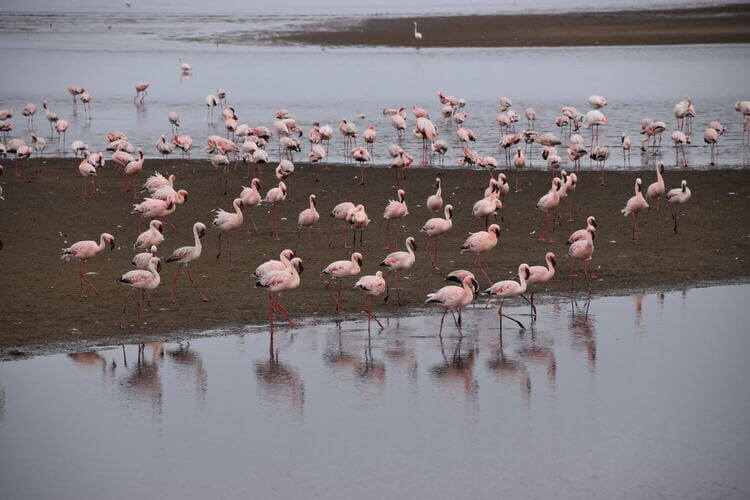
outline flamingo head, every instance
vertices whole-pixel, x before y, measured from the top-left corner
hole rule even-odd
[[[206,232],[206,226],[202,223],[199,222],[195,224],[196,233],[197,233],[199,239],[201,239],[205,236]]]
[[[496,237],[500,237],[501,231],[501,227],[497,224],[493,224],[489,226],[488,231],[489,232],[495,234]]]
[[[291,263],[293,267],[294,267],[298,274],[302,274],[302,273],[304,269],[303,262],[301,258],[296,257],[292,259]]]
[[[550,262],[553,269],[555,268],[557,264],[556,263],[555,254],[552,252],[547,252],[547,254],[545,256],[546,260],[548,260]]]
[[[115,246],[115,237],[108,233],[103,233],[102,237],[103,235],[104,240],[108,242],[110,246],[110,250],[114,250]]]
[[[410,248],[411,248],[412,251],[416,251],[417,247],[416,241],[415,238],[411,237],[408,237],[406,241],[406,246]]]

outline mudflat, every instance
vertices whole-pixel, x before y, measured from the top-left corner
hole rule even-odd
[[[215,258],[218,232],[211,226],[214,208],[230,209],[243,184],[248,185],[246,168],[229,173],[229,195],[222,195],[218,178],[207,161],[147,160],[140,184],[153,171],[176,175],[175,188],[189,190],[188,200],[167,218],[178,228],[177,233],[165,225],[165,240],[158,252],[164,259],[176,248],[193,243],[192,224],[200,220],[208,226],[202,256],[190,268],[211,302],[201,303],[183,273],[177,285],[177,303],[170,302],[171,281],[177,266],[163,263],[162,284],[152,293],[153,309],[142,316],[146,324],[138,328],[132,304],[128,306],[128,329],[119,329],[123,299],[130,288],[117,282],[118,276],[132,269],[137,216],[130,213],[134,200],[119,193],[120,179],[108,165],[100,170],[96,185],[104,192],[91,199],[82,199],[82,182],[75,159],[31,160],[27,171],[41,170],[30,183],[12,175],[12,165],[6,164],[0,230],[3,285],[0,290],[0,354],[43,351],[60,345],[130,343],[146,339],[175,339],[218,328],[238,330],[267,322],[267,296],[251,276],[255,267],[290,247],[305,261],[301,287],[281,296],[296,320],[327,321],[334,317],[334,303],[319,273],[330,261],[349,258],[353,250],[343,248],[344,239],[351,244],[352,232],[337,220],[333,247],[327,245],[330,209],[339,202],[363,203],[371,220],[360,249],[364,256],[363,274],[374,274],[389,251],[383,248],[386,224],[382,214],[388,200],[396,197],[397,184],[392,168],[367,168],[368,184],[359,186],[357,167],[333,164],[328,171],[301,162],[288,181],[290,199],[278,205],[282,241],[271,239],[266,205],[251,209],[260,233],[246,234],[249,223],[231,233],[235,262],[228,262],[226,249],[219,260]],[[553,281],[536,289],[540,296],[571,291],[566,239],[573,230],[585,227],[585,216],[594,215],[599,223],[592,266],[598,276],[592,283],[593,294],[611,294],[619,290],[686,287],[708,281],[725,282],[746,281],[750,275],[750,172],[746,170],[666,171],[667,189],[677,187],[684,178],[693,191],[693,199],[680,209],[679,232],[675,234],[669,208],[662,199],[660,212],[643,213],[642,245],[630,243],[631,220],[619,212],[633,192],[634,179],[641,176],[645,187],[655,180],[655,170],[607,173],[607,187],[599,187],[598,172],[581,171],[578,187],[572,195],[575,222],[568,222],[568,202],[564,200],[565,218],[554,234],[555,243],[538,243],[540,214],[534,207],[549,186],[548,172],[524,171],[522,192],[511,191],[504,199],[499,245],[481,258],[492,281],[513,278],[520,263],[543,264],[546,251],[557,254],[558,272]],[[403,314],[424,305],[425,295],[445,285],[445,275],[455,269],[471,269],[473,254],[458,252],[469,231],[476,231],[480,222],[471,216],[472,203],[481,198],[489,176],[484,170],[413,168],[400,185],[406,192],[409,214],[399,221],[400,249],[409,234],[418,239],[416,266],[402,276],[399,307],[394,291],[387,305],[376,299],[375,314]],[[437,176],[443,179],[443,201],[454,206],[454,228],[442,238],[438,270],[433,270],[424,248],[426,237],[418,231],[427,219],[438,215],[425,208],[426,198],[434,192]],[[88,277],[100,291],[86,299],[79,298],[78,263],[60,261],[61,249],[79,240],[97,239],[103,231],[116,236],[116,250],[105,250],[87,263]],[[305,231],[298,241],[296,220],[312,192],[316,194],[321,218],[308,246]],[[343,309],[357,315],[363,301],[351,278],[344,281]],[[277,183],[271,166],[263,167],[262,193]],[[585,283],[579,278],[576,289],[586,291]],[[515,172],[506,171],[512,186]],[[490,284],[479,275],[482,288]]]
[[[272,36],[272,41],[337,46],[475,47],[490,47],[628,45],[750,43],[750,4],[734,4],[678,9],[605,11],[595,12],[585,11],[557,13],[407,17],[370,17],[359,19],[337,19],[327,22],[307,25],[302,29],[280,32]],[[418,21],[418,30],[424,35],[421,41],[413,37],[413,21]],[[242,43],[241,34],[235,34],[232,41]]]

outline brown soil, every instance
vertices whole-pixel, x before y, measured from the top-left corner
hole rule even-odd
[[[750,43],[750,3],[685,9],[556,13],[550,14],[482,15],[394,18],[374,17],[343,22],[339,20],[307,27],[297,31],[279,33],[273,40],[297,43],[340,46],[486,47],[553,46],[689,44],[706,43]],[[413,21],[418,21],[418,28],[424,39],[417,42],[413,36]]]
[[[108,166],[100,174],[98,185],[107,193],[90,200],[81,199],[82,186],[75,159],[46,160],[36,181],[29,184],[12,175],[6,163],[0,230],[3,285],[0,289],[0,354],[41,351],[53,345],[129,343],[146,338],[166,339],[214,328],[244,328],[266,322],[267,304],[264,289],[256,288],[251,273],[257,265],[296,243],[296,215],[307,206],[307,194],[316,193],[322,218],[310,249],[303,238],[297,252],[305,261],[302,287],[283,296],[295,318],[331,318],[334,302],[324,291],[319,271],[332,260],[348,258],[351,251],[342,248],[342,229],[339,225],[334,248],[327,248],[325,231],[329,223],[328,211],[334,204],[347,200],[365,204],[372,222],[364,234],[364,273],[373,274],[388,251],[382,249],[385,225],[381,215],[387,200],[396,194],[393,170],[370,168],[368,186],[360,187],[355,178],[358,170],[350,166],[332,166],[330,171],[320,172],[320,182],[315,182],[311,166],[300,163],[289,184],[292,201],[283,202],[278,209],[281,218],[282,242],[269,238],[266,209],[257,207],[253,213],[262,233],[249,235],[237,230],[232,236],[237,263],[215,259],[217,232],[210,226],[213,208],[230,209],[233,196],[221,196],[216,176],[205,161],[184,162],[147,160],[147,170],[177,174],[177,187],[189,190],[189,199],[169,219],[180,229],[176,234],[167,228],[160,253],[165,257],[177,247],[192,243],[191,225],[199,220],[209,225],[203,256],[191,267],[212,302],[202,304],[182,276],[176,305],[169,301],[174,264],[163,265],[163,285],[153,294],[154,310],[145,314],[146,326],[121,331],[118,327],[122,301],[128,289],[115,280],[131,268],[136,216],[129,214],[132,201],[118,194],[118,179]],[[556,293],[570,290],[565,240],[571,231],[584,226],[585,215],[596,215],[599,227],[593,264],[599,277],[593,284],[594,293],[601,294],[631,288],[690,286],[705,281],[742,281],[750,277],[748,250],[750,243],[750,171],[742,170],[666,172],[667,187],[676,187],[684,177],[695,193],[680,219],[680,233],[674,234],[668,208],[650,215],[650,225],[642,229],[643,245],[630,244],[630,221],[618,212],[632,194],[634,178],[643,177],[644,186],[655,180],[653,171],[608,173],[606,187],[599,187],[596,174],[585,172],[574,195],[576,220],[555,231],[556,244],[538,244],[536,201],[547,189],[548,173],[526,172],[524,191],[506,196],[501,243],[482,259],[492,279],[512,278],[519,263],[542,264],[545,251],[552,250],[558,255],[559,277],[539,292]],[[402,305],[376,303],[377,314],[405,313],[423,305],[425,294],[442,286],[447,271],[471,266],[472,255],[457,252],[468,231],[476,231],[477,221],[471,217],[471,206],[482,194],[476,187],[488,179],[485,171],[412,169],[404,183],[410,214],[403,219],[402,236],[414,235],[420,245],[416,267],[403,278]],[[424,206],[425,198],[433,192],[435,175],[444,177],[444,200],[455,207],[454,229],[442,239],[441,271],[433,271],[421,245],[426,241],[418,230],[430,214]],[[86,267],[100,293],[87,299],[79,299],[77,264],[60,261],[60,249],[80,239],[97,239],[102,231],[115,235],[117,247],[92,259]],[[342,299],[345,310],[357,313],[362,295],[350,289],[355,279],[349,279]],[[239,193],[246,171],[231,173],[230,193]],[[272,167],[264,168],[263,192],[272,184]]]

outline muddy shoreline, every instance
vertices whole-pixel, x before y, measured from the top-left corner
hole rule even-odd
[[[745,43],[750,42],[750,4],[737,4],[678,9],[523,14],[409,17],[371,17],[360,19],[335,19],[328,22],[306,25],[303,29],[281,32],[268,35],[270,42],[339,46],[458,47],[506,47],[620,45],[647,45]],[[249,34],[244,41],[242,33],[234,33],[227,41],[231,43],[257,42],[257,36]],[[418,21],[418,28],[424,38],[418,42],[413,35],[413,21]]]
[[[81,179],[73,159],[48,159],[32,184],[13,177],[6,163],[6,175],[0,179],[4,190],[0,234],[4,247],[0,252],[4,285],[0,294],[0,355],[50,352],[85,346],[185,338],[216,328],[233,332],[250,331],[265,324],[268,307],[264,290],[256,288],[250,272],[260,263],[279,254],[280,249],[296,246],[296,215],[307,205],[307,194],[316,193],[322,218],[310,249],[303,236],[297,252],[306,261],[300,289],[285,294],[285,301],[295,318],[309,322],[329,321],[333,312],[332,299],[323,290],[319,270],[333,260],[347,258],[351,251],[341,247],[341,226],[332,250],[325,245],[329,209],[336,203],[347,200],[364,204],[372,221],[365,234],[364,273],[373,274],[388,251],[382,249],[385,226],[381,213],[388,199],[395,197],[395,181],[392,169],[370,168],[367,187],[357,185],[357,168],[339,165],[319,174],[320,182],[315,182],[316,168],[299,163],[289,183],[292,200],[279,205],[282,242],[274,242],[268,235],[268,220],[264,207],[253,212],[261,234],[233,233],[236,262],[215,259],[217,233],[209,227],[203,255],[191,268],[212,302],[201,304],[186,281],[179,281],[176,305],[169,301],[173,264],[164,264],[161,286],[153,293],[154,310],[144,316],[147,326],[121,331],[118,325],[126,288],[115,279],[131,269],[132,244],[136,237],[135,216],[129,213],[132,200],[119,196],[119,179],[108,166],[103,169],[97,183],[105,193],[90,200],[81,200]],[[554,244],[537,243],[538,215],[533,205],[546,190],[548,175],[543,172],[526,172],[524,191],[506,196],[500,245],[482,259],[493,281],[512,277],[519,263],[541,264],[546,250],[557,253],[560,276],[538,293],[558,295],[570,292],[565,239],[590,214],[597,216],[599,229],[593,265],[599,276],[592,285],[595,296],[629,290],[675,289],[709,283],[746,283],[750,277],[747,255],[750,244],[750,171],[740,170],[710,171],[666,171],[666,186],[673,187],[686,178],[694,194],[680,221],[680,234],[674,234],[668,212],[651,213],[649,226],[642,229],[643,245],[630,244],[630,224],[618,211],[632,193],[633,179],[642,176],[646,185],[654,181],[653,171],[612,172],[607,175],[607,187],[599,187],[594,173],[584,172],[578,189],[573,195],[576,221],[556,230]],[[404,183],[410,214],[403,219],[402,236],[415,235],[420,246],[414,269],[404,277],[401,295],[403,306],[376,304],[377,314],[407,314],[422,306],[425,294],[442,286],[446,272],[471,266],[472,256],[457,252],[468,231],[478,227],[470,213],[472,204],[482,196],[476,187],[488,179],[485,171],[412,169]],[[227,209],[245,181],[246,170],[230,173],[230,195],[221,196],[217,178],[206,161],[147,160],[146,170],[177,174],[177,187],[189,190],[189,200],[170,217],[179,232],[166,231],[159,255],[166,256],[175,248],[192,243],[191,226],[197,219],[210,225],[213,208]],[[441,271],[433,271],[421,245],[425,240],[417,231],[430,215],[424,204],[439,173],[444,179],[444,200],[455,206],[454,229],[442,239]],[[101,293],[79,300],[77,264],[60,262],[60,249],[80,239],[93,239],[106,230],[115,236],[117,247],[90,260],[86,271]],[[361,295],[347,288],[343,297],[343,308],[355,314],[361,304]],[[263,169],[263,193],[273,184],[272,168]]]

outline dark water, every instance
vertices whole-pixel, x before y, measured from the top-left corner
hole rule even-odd
[[[538,322],[523,333],[506,322],[501,341],[494,309],[468,309],[463,340],[449,328],[441,341],[436,335],[439,319],[436,315],[389,318],[383,331],[367,336],[366,323],[352,321],[278,333],[270,355],[268,334],[207,338],[187,344],[146,344],[141,357],[136,346],[80,354],[47,356],[0,364],[0,497],[4,499],[68,498],[747,498],[750,493],[750,432],[747,425],[750,338],[747,334],[749,286],[731,286],[628,297],[600,298],[540,306]],[[527,324],[526,307],[506,309]]]

